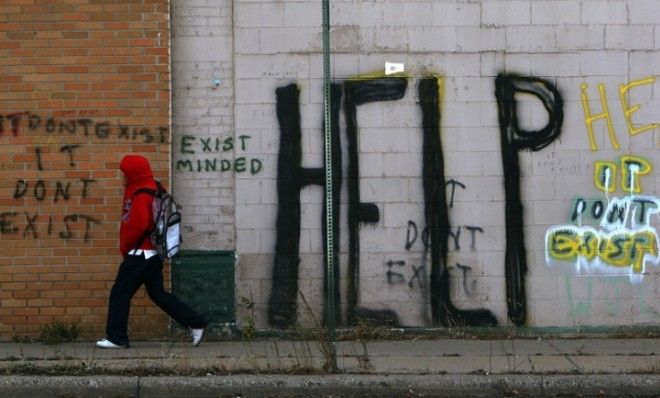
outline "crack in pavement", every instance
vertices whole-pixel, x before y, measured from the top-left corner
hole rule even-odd
[[[573,366],[575,371],[580,373],[584,373],[580,366],[573,361],[568,354],[567,354],[563,352],[554,344],[551,341],[545,340],[546,345],[547,344],[554,349],[562,356]]]

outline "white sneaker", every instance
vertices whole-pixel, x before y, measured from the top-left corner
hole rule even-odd
[[[198,329],[191,329],[192,343],[193,346],[198,346],[201,342],[205,334],[205,328],[202,328]]]
[[[124,346],[115,344],[110,341],[106,339],[104,339],[96,342],[96,347],[100,348],[109,349],[116,349],[127,348]]]

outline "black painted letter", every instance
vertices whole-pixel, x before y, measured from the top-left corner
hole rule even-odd
[[[524,223],[520,189],[520,176],[519,151],[525,149],[537,151],[547,146],[560,136],[563,119],[563,102],[559,91],[549,82],[542,79],[512,75],[499,75],[496,79],[496,96],[498,104],[500,132],[505,188],[506,245],[505,260],[505,270],[508,312],[509,319],[518,326],[523,325],[526,320],[526,307],[525,278],[527,267],[523,228]],[[529,94],[539,98],[549,115],[549,123],[543,129],[530,131],[520,129],[517,114],[516,93]]]

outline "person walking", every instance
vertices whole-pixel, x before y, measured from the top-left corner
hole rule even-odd
[[[190,308],[173,294],[165,291],[162,272],[163,262],[150,238],[150,234],[154,227],[152,212],[152,203],[155,197],[147,192],[136,192],[142,189],[156,190],[156,184],[149,161],[141,155],[127,155],[122,158],[120,165],[125,187],[119,236],[121,253],[123,260],[120,266],[109,297],[106,333],[106,338],[95,342],[98,348],[129,348],[129,342],[127,329],[130,301],[143,283],[151,300],[177,322],[190,330],[193,346],[198,346],[204,337],[208,323],[205,318]]]

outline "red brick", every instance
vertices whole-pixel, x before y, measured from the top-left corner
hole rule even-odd
[[[95,138],[93,125],[88,137],[57,132],[46,134],[44,126],[49,117],[55,116],[56,126],[67,119],[86,118],[99,122],[121,123],[131,127],[155,129],[169,124],[169,98],[168,1],[109,1],[5,0],[0,7],[0,108],[2,112],[25,111],[40,117],[43,123],[39,131],[26,136],[27,120],[22,124],[20,134],[4,146],[11,162],[21,168],[0,173],[0,206],[17,211],[14,223],[17,228],[16,234],[4,234],[0,244],[0,305],[3,328],[14,331],[35,331],[41,325],[58,320],[99,323],[98,330],[102,332],[108,295],[121,258],[118,252],[119,209],[123,192],[118,165],[123,154],[133,151],[156,154],[163,152],[166,156],[153,164],[156,175],[169,180],[168,150],[162,145],[119,140],[114,135],[102,141]],[[135,330],[153,334],[152,326],[166,332],[168,322],[146,297],[142,289],[134,306],[138,322]],[[55,182],[79,181],[80,178],[93,178],[100,181],[91,187],[89,198],[81,198],[82,188],[73,184],[70,189],[70,199],[54,202],[53,195]],[[63,216],[73,213],[93,215],[103,223],[92,227],[89,241],[83,241],[85,223],[77,222],[70,224],[71,235],[67,240],[60,237],[64,227]],[[31,186],[24,198],[12,199],[18,179],[34,184],[42,179],[47,189],[44,200],[37,200]],[[69,159],[61,153],[60,147],[66,144],[78,144],[75,167],[69,166]],[[25,231],[25,213],[39,215],[34,225],[36,231]],[[37,146],[41,151],[41,171],[36,167],[35,154]]]

